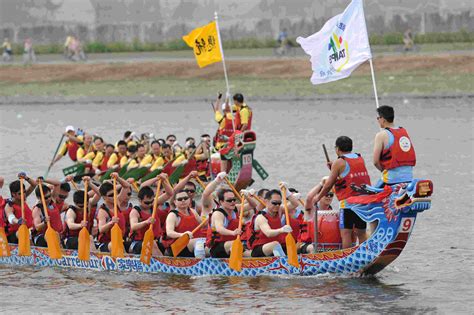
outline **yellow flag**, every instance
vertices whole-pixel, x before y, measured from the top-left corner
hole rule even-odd
[[[193,48],[197,63],[201,68],[213,63],[218,62],[222,60],[222,54],[221,54],[217,31],[216,22],[214,21],[204,26],[197,28],[192,31],[187,35],[182,37],[183,39],[189,47]]]

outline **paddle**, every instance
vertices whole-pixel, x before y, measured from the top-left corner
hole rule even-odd
[[[47,221],[47,228],[45,233],[45,237],[47,244],[48,250],[48,254],[51,259],[61,259],[62,255],[60,246],[60,242],[58,233],[52,228],[49,219],[49,214],[47,205],[45,199],[42,185],[44,180],[40,179],[38,181],[38,185],[45,216],[48,220]]]
[[[59,142],[55,152],[53,156],[53,158],[50,164],[49,165],[47,170],[44,176],[44,178],[47,178],[48,175],[53,164],[53,163],[58,151],[59,151],[60,147],[65,136],[63,133],[62,136]]]
[[[24,178],[20,176],[20,191],[21,205],[22,223],[18,230],[18,256],[31,256],[31,252],[30,235],[29,230],[26,224],[25,212],[25,208],[24,204],[25,202],[24,187]]]
[[[242,243],[240,233],[234,241],[233,240],[231,251],[229,262],[229,267],[234,270],[240,272],[242,268],[243,252],[243,245]],[[238,227],[241,231],[242,227],[243,216],[244,210],[244,206],[243,197],[239,195],[240,199],[242,200],[240,209],[239,222],[239,227]]]
[[[288,233],[285,239],[288,259],[288,263],[293,266],[297,268],[301,267],[300,266],[298,260],[297,252],[296,243],[291,232],[289,233]],[[282,187],[281,189],[282,191],[283,201],[285,212],[286,224],[290,225],[290,218],[288,209],[286,191],[286,187]]]
[[[79,234],[78,243],[78,259],[85,261],[90,261],[90,235],[87,227],[82,227],[82,228]],[[83,221],[87,221],[88,215],[87,216],[88,208],[88,180],[84,180],[84,204],[83,217]]]
[[[3,227],[0,227],[0,257],[6,257],[10,256],[10,252],[9,248],[8,241],[5,231]]]
[[[195,178],[195,179],[202,188],[205,189],[206,187],[206,186],[202,180],[198,177]]]
[[[188,244],[190,240],[190,236],[186,233],[181,236],[172,243],[171,248],[174,257],[177,257],[181,252]],[[191,234],[194,234],[206,224],[208,219],[207,218],[201,222],[196,228],[191,231]]]
[[[153,224],[150,224],[148,229],[145,233],[142,243],[142,248],[140,257],[140,261],[145,264],[149,265],[151,261],[152,252],[154,239],[155,238],[153,228]],[[154,201],[152,214],[152,218],[155,218],[156,213],[158,206],[158,200],[161,188],[161,179],[159,179],[157,185]]]
[[[111,256],[115,258],[124,258],[124,249],[122,231],[118,223],[115,223],[111,230]],[[114,176],[113,181],[114,206],[114,217],[118,217],[118,212],[117,189],[117,180]]]
[[[237,191],[235,187],[230,181],[227,177],[224,177],[224,178],[228,185],[234,193],[235,195],[240,201],[242,203],[244,202],[243,199]]]
[[[264,207],[266,207],[266,203],[258,196],[256,195],[252,196]]]
[[[330,160],[325,144],[322,145],[323,149],[326,159],[327,163],[328,162],[329,164]]]

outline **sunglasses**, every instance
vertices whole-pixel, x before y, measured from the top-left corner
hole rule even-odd
[[[236,198],[232,198],[230,199],[225,199],[225,202],[232,203],[236,202],[238,200]]]
[[[326,197],[333,197],[334,195],[334,193],[328,193],[327,192]]]
[[[152,201],[143,201],[143,203],[147,205],[150,205],[154,202]]]
[[[181,198],[176,198],[177,201],[185,201],[189,199],[189,197],[179,197]]]
[[[278,201],[271,201],[271,204],[274,205],[278,205],[278,206],[282,204],[282,202]]]
[[[185,189],[184,192],[189,193],[195,193],[195,190],[191,189]]]
[[[65,199],[69,196],[67,195],[63,195],[59,194],[58,197],[59,198],[64,200]]]

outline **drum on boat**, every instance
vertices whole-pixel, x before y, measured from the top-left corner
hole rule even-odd
[[[340,233],[339,222],[339,210],[318,210],[318,247],[325,249],[337,249],[341,248],[342,242]]]

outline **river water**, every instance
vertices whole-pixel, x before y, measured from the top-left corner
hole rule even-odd
[[[474,312],[473,293],[473,228],[472,211],[474,131],[472,97],[418,98],[400,96],[384,99],[385,103],[395,106],[397,122],[409,131],[417,152],[418,162],[414,175],[433,179],[434,187],[432,209],[420,214],[410,240],[399,258],[373,278],[326,275],[306,278],[240,278],[121,274],[67,270],[0,266],[0,312],[158,312],[309,313],[371,312],[376,313],[470,313]],[[21,100],[5,101],[0,106],[0,173],[10,182],[19,170],[26,170],[32,177],[44,174],[64,127],[70,124],[103,136],[106,141],[115,142],[127,128],[139,132],[151,132],[161,137],[174,132],[182,144],[186,135],[197,137],[202,133],[216,130],[209,107],[203,100],[144,98],[140,100],[104,102],[82,99],[77,102],[48,100],[23,104]],[[265,182],[257,179],[254,187],[274,187],[281,179],[306,193],[327,171],[321,146],[324,142],[331,153],[335,138],[340,135],[350,136],[354,141],[354,149],[365,157],[373,182],[379,176],[370,162],[373,137],[378,130],[374,101],[366,98],[337,98],[291,99],[261,99],[248,101],[254,109],[254,126],[258,141],[255,157],[271,175]],[[49,174],[60,178],[60,169],[71,164],[65,157]],[[10,194],[6,184],[1,193],[5,198]]]

